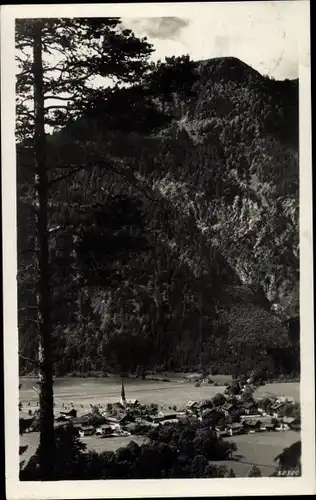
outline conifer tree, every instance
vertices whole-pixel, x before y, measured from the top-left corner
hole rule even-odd
[[[95,168],[106,168],[115,170],[116,165],[113,156],[122,156],[120,141],[116,150],[112,146],[111,155],[102,144],[104,131],[136,131],[141,134],[149,133],[169,120],[170,116],[160,110],[153,98],[161,97],[162,91],[155,83],[163,78],[165,66],[160,64],[158,70],[147,62],[153,49],[146,40],[136,38],[131,31],[123,28],[118,18],[74,18],[70,19],[36,19],[16,20],[16,57],[21,71],[17,76],[17,114],[18,162],[21,170],[20,176],[27,186],[22,195],[31,206],[29,219],[33,216],[31,235],[27,238],[19,231],[19,246],[22,254],[30,252],[34,257],[25,263],[22,257],[19,263],[20,282],[24,271],[30,284],[24,298],[27,312],[34,332],[38,337],[38,358],[35,362],[39,370],[40,424],[40,446],[39,450],[40,476],[45,480],[54,478],[53,351],[53,326],[56,319],[56,295],[54,291],[56,276],[56,259],[60,264],[68,281],[72,278],[73,256],[71,251],[76,235],[66,229],[69,218],[64,204],[72,187],[76,193],[79,188],[75,176],[88,174],[88,179],[96,175]],[[190,62],[187,57],[174,61],[176,77],[184,82],[183,75],[188,79]],[[171,76],[165,84],[163,92],[164,98],[175,91],[175,76],[171,71]],[[31,304],[29,294],[32,287],[30,273],[32,267],[37,301]],[[119,172],[130,183],[134,182],[124,169]],[[62,198],[57,190],[60,185],[64,185]],[[97,86],[96,77],[102,78],[102,85]],[[26,242],[30,248],[20,248]],[[49,126],[54,135],[49,135]],[[79,124],[86,124],[82,130]],[[85,190],[89,183],[86,178]],[[62,320],[67,323],[65,315]],[[65,249],[60,251],[59,245]]]
[[[71,118],[77,118],[101,92],[90,80],[97,76],[113,80],[116,87],[137,81],[146,69],[146,63],[152,49],[146,41],[135,38],[131,31],[122,29],[120,20],[112,18],[102,19],[77,19],[29,19],[16,21],[16,56],[21,71],[17,76],[17,137],[23,140],[22,149],[26,162],[33,169],[34,175],[33,191],[34,201],[33,206],[36,216],[35,244],[33,250],[36,256],[37,301],[36,306],[37,313],[36,322],[39,345],[38,355],[40,412],[40,447],[39,452],[40,474],[42,479],[48,480],[54,477],[54,451],[55,447],[54,434],[53,396],[52,342],[52,313],[53,299],[51,283],[52,268],[50,257],[50,241],[53,231],[49,221],[49,191],[52,181],[57,179],[48,170],[53,166],[49,163],[47,140],[47,125],[58,130]],[[71,176],[76,167],[67,170],[67,175]],[[112,91],[108,85],[108,95]]]

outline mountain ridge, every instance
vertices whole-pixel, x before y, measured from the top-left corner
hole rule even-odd
[[[162,365],[170,369],[208,365],[215,366],[224,372],[249,371],[260,365],[265,373],[276,374],[288,369],[265,354],[267,347],[284,348],[290,344],[282,318],[299,315],[298,298],[299,268],[298,199],[298,82],[271,80],[236,58],[216,58],[202,62],[194,86],[195,95],[185,100],[176,95],[169,105],[175,119],[153,138],[135,134],[126,134],[122,130],[108,131],[105,117],[98,132],[102,146],[119,153],[130,167],[127,172],[133,184],[107,171],[74,178],[74,186],[81,186],[84,181],[89,198],[76,200],[76,210],[94,200],[97,192],[101,208],[108,200],[103,194],[111,185],[112,195],[126,197],[140,206],[139,228],[128,230],[139,232],[147,238],[148,252],[139,256],[125,254],[122,274],[124,279],[117,289],[106,290],[106,286],[75,297],[85,312],[82,323],[71,326],[76,343],[71,345],[67,337],[61,339],[61,348],[69,352],[70,361],[57,364],[58,373],[85,370],[107,371],[111,366],[133,371],[139,364],[150,367]],[[107,251],[112,235],[105,233],[106,240],[95,254],[100,270],[104,270],[103,252]],[[102,228],[107,226],[107,216],[101,212],[97,222],[92,211],[88,220],[91,227],[100,232],[100,218],[104,217]],[[95,128],[84,122],[80,131],[88,142],[94,140]],[[68,199],[74,195],[68,187],[64,187]],[[128,221],[120,215],[122,227],[128,227]],[[270,308],[277,303],[279,316]],[[76,149],[76,154],[80,159],[81,151]],[[158,202],[148,201],[148,195]],[[92,238],[88,230],[86,240]],[[52,146],[58,149],[58,141]]]

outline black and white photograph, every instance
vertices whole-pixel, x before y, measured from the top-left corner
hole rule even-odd
[[[84,481],[99,485],[99,497],[111,496],[107,485],[113,484],[126,497],[141,494],[145,484],[155,484],[145,496],[176,496],[175,485],[201,496],[223,491],[239,495],[240,479],[250,478],[248,493],[315,493],[312,223],[309,52],[309,1],[239,2],[9,6],[1,13],[2,49],[2,100],[7,114],[2,114],[3,171],[4,349],[6,413],[6,457],[8,498],[85,498]]]

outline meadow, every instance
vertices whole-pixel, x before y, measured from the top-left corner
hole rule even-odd
[[[203,385],[199,387],[195,387],[193,382],[189,381],[183,382],[183,374],[176,374],[168,377],[170,382],[153,381],[149,380],[129,379],[124,380],[126,398],[137,399],[144,404],[155,403],[164,408],[176,406],[181,409],[190,400],[210,399],[217,393],[224,392],[225,388],[224,384],[231,382],[231,376],[219,375],[212,377],[217,386],[211,385]],[[120,400],[121,380],[115,377],[106,378],[61,378],[55,380],[54,386],[56,409],[63,405],[68,406],[72,403],[79,411],[88,409],[91,404],[99,404],[103,405]],[[291,396],[299,403],[299,382],[281,383],[267,384],[256,391],[257,397],[270,396]],[[20,402],[25,405],[29,404],[34,407],[39,397],[32,387],[36,385],[36,378],[23,378],[19,379],[22,386],[20,392]]]
[[[250,469],[255,465],[259,467],[263,476],[268,477],[275,471],[277,464],[274,459],[286,448],[290,446],[300,439],[300,434],[292,431],[264,432],[252,434],[237,435],[232,438],[224,438],[234,441],[237,446],[237,451],[231,460],[219,461],[213,463],[217,465],[223,465],[229,469],[233,468],[236,477],[247,477]]]
[[[272,433],[266,432],[255,434],[240,435],[223,439],[236,442],[237,447],[237,451],[230,460],[217,461],[213,464],[221,465],[234,470],[236,477],[246,477],[253,465],[257,465],[260,469],[263,476],[267,477],[275,470],[276,466],[275,457],[292,444],[300,439],[300,435],[294,431],[276,432]],[[92,450],[98,452],[111,451],[115,451],[119,448],[127,445],[132,440],[139,444],[143,443],[146,439],[136,436],[127,436],[108,438],[104,439],[94,436],[82,438],[82,442],[86,444],[88,450]],[[39,442],[39,433],[24,434],[21,438],[21,446],[28,445],[28,448],[19,461],[27,461],[35,452]]]

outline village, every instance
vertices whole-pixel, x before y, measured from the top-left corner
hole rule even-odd
[[[103,438],[109,438],[117,436],[146,436],[150,429],[166,425],[193,424],[209,428],[215,431],[218,437],[223,438],[240,434],[251,434],[261,432],[300,431],[301,427],[300,411],[299,404],[290,396],[255,398],[254,394],[256,387],[250,379],[243,381],[234,379],[232,383],[226,387],[224,393],[219,393],[209,400],[189,401],[183,408],[171,407],[166,408],[160,407],[156,404],[145,405],[136,399],[127,399],[125,392],[124,382],[122,380],[120,399],[106,405],[99,404],[91,405],[86,413],[83,408],[76,409],[72,403],[68,406],[63,403],[58,415],[55,416],[55,427],[71,425],[77,435],[81,438],[94,435]],[[38,428],[38,410],[33,411],[29,409],[28,414],[30,418],[25,420],[27,432],[36,432]]]

